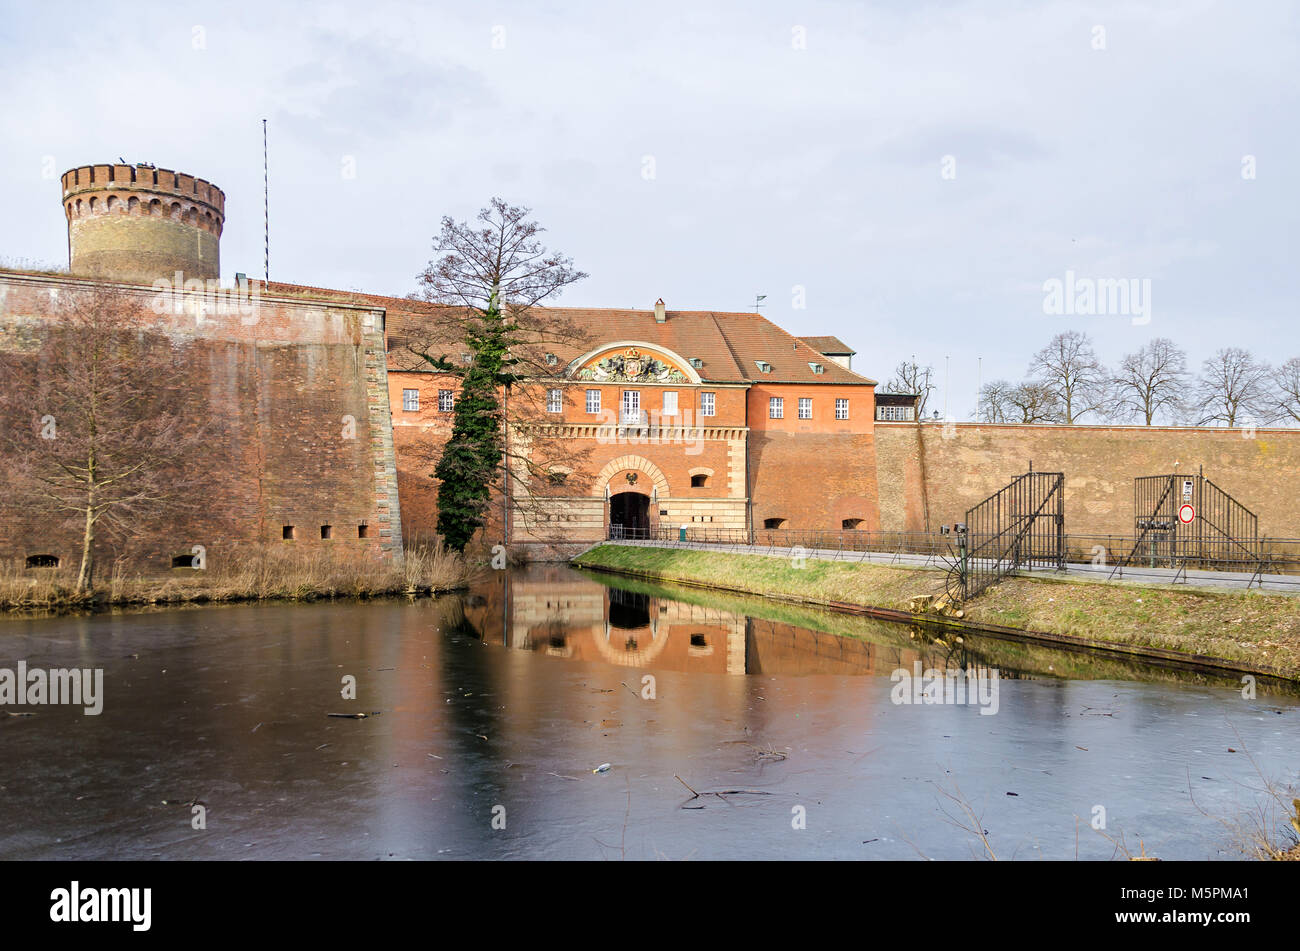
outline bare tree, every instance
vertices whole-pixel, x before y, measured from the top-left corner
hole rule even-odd
[[[1273,374],[1273,387],[1277,402],[1276,418],[1285,419],[1289,422],[1300,422],[1300,357],[1294,357],[1277,367]]]
[[[486,519],[491,486],[553,478],[554,459],[566,457],[563,448],[548,447],[544,431],[529,424],[545,419],[546,387],[521,386],[511,389],[518,382],[555,376],[549,350],[559,344],[580,345],[587,332],[557,312],[537,306],[588,275],[574,268],[570,258],[547,249],[538,238],[545,229],[527,217],[531,211],[494,197],[473,224],[444,217],[434,244],[436,257],[419,276],[421,291],[415,297],[442,306],[433,321],[413,331],[406,348],[424,360],[431,369],[459,378],[461,385],[452,437],[442,449],[436,476],[439,481],[439,532],[459,551]],[[513,452],[508,433],[520,427],[529,429],[526,451]],[[447,356],[453,349],[469,353],[468,363]]]
[[[1011,411],[1008,422],[1030,423],[1062,422],[1064,418],[1061,401],[1056,391],[1048,385],[1033,381],[1028,381],[1011,388],[1007,394],[1007,404]]]
[[[1060,418],[1059,400],[1050,388],[1032,381],[1019,384],[1012,384],[1004,380],[995,380],[981,386],[976,416],[983,422],[998,423],[1028,423],[1057,422]]]
[[[983,385],[979,390],[976,414],[978,420],[991,423],[1004,423],[1009,421],[1007,416],[1015,414],[1008,397],[1013,385],[1004,380],[995,380]]]
[[[1221,349],[1203,362],[1195,393],[1199,415],[1198,424],[1221,423],[1230,427],[1249,422],[1261,423],[1270,421],[1274,417],[1278,400],[1272,389],[1271,371],[1267,363],[1258,360],[1244,348],[1231,347]]]
[[[537,238],[545,229],[527,218],[530,208],[509,205],[497,196],[476,215],[477,226],[443,216],[440,233],[434,241],[434,251],[442,256],[428,265],[418,278],[422,286],[421,298],[439,303],[457,305],[467,310],[485,314],[495,288],[503,312],[509,318],[561,293],[563,289],[589,275],[574,269],[572,259],[546,249]]]
[[[1189,384],[1186,353],[1170,340],[1162,337],[1153,339],[1137,351],[1126,355],[1120,361],[1114,381],[1119,407],[1129,415],[1136,415],[1149,427],[1160,413],[1176,413],[1187,399]]]
[[[164,510],[193,504],[191,459],[204,437],[203,423],[176,411],[185,401],[169,382],[177,377],[169,338],[145,329],[140,302],[108,284],[61,295],[52,318],[41,328],[42,344],[38,359],[17,351],[0,355],[7,384],[0,391],[0,448],[13,492],[38,511],[78,526],[83,541],[76,589],[84,593],[93,585],[96,542],[100,529],[132,536],[141,525]]]
[[[923,367],[917,363],[914,356],[910,361],[901,361],[894,370],[894,375],[887,384],[885,392],[916,394],[918,398],[916,408],[916,417],[920,419],[924,418],[930,394],[934,388],[932,381],[933,367],[928,365]]]
[[[1060,421],[1071,425],[1089,413],[1098,413],[1106,406],[1109,376],[1094,351],[1087,335],[1073,330],[1055,335],[1048,345],[1035,354],[1029,368],[1029,375],[1038,383],[1053,393],[1059,406]]]

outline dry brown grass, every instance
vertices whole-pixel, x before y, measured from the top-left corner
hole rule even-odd
[[[269,600],[308,600],[336,598],[364,598],[398,594],[423,594],[466,587],[477,573],[464,557],[437,544],[409,547],[401,564],[337,552],[271,547],[254,551],[237,564],[218,564],[206,570],[176,569],[164,576],[127,576],[118,563],[88,593],[75,592],[76,566],[54,569],[28,569],[16,561],[0,562],[0,609],[14,611],[48,611],[112,605]]]

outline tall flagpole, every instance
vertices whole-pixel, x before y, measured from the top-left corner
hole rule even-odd
[[[265,281],[269,286],[269,182],[267,136],[267,121],[264,117],[263,122],[264,148],[264,253]]]

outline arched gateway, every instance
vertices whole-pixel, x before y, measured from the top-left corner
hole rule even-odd
[[[605,519],[608,537],[647,537],[658,528],[658,500],[669,498],[669,484],[660,468],[645,458],[634,455],[623,455],[604,465],[595,482],[594,488],[606,498]]]

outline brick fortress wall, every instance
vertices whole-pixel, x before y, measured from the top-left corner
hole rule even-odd
[[[145,572],[171,570],[172,558],[202,544],[211,568],[260,543],[304,549],[331,547],[377,556],[401,556],[402,540],[384,350],[382,310],[340,303],[262,296],[253,315],[221,312],[194,294],[184,294],[180,314],[170,307],[158,314],[158,293],[147,287],[118,285],[139,299],[142,322],[170,336],[189,398],[184,406],[196,421],[207,420],[212,434],[200,457],[204,480],[201,500],[185,514],[142,520],[135,539],[102,538],[98,553],[101,572],[121,553],[130,551],[127,568]],[[51,294],[71,292],[85,282],[64,278],[0,272],[0,348],[33,350],[51,318]],[[52,519],[48,513],[20,508],[0,496],[0,558],[23,558],[32,554],[55,554],[66,564],[78,563],[81,525]],[[284,525],[294,525],[295,539],[286,541],[281,537]],[[321,539],[322,525],[330,525],[332,538]]]
[[[1031,460],[1036,471],[1062,471],[1065,476],[1065,531],[1077,534],[1116,534],[1132,536],[1134,521],[1133,477],[1175,472],[1194,475],[1202,465],[1206,476],[1258,515],[1260,535],[1300,538],[1297,490],[1300,486],[1300,429],[1259,429],[1252,434],[1238,430],[1199,428],[957,424],[947,427],[937,423],[916,423],[877,423],[875,428],[882,530],[925,530],[924,498],[928,495],[930,528],[963,520],[966,511],[1026,471]],[[922,492],[921,466],[927,474]]]

